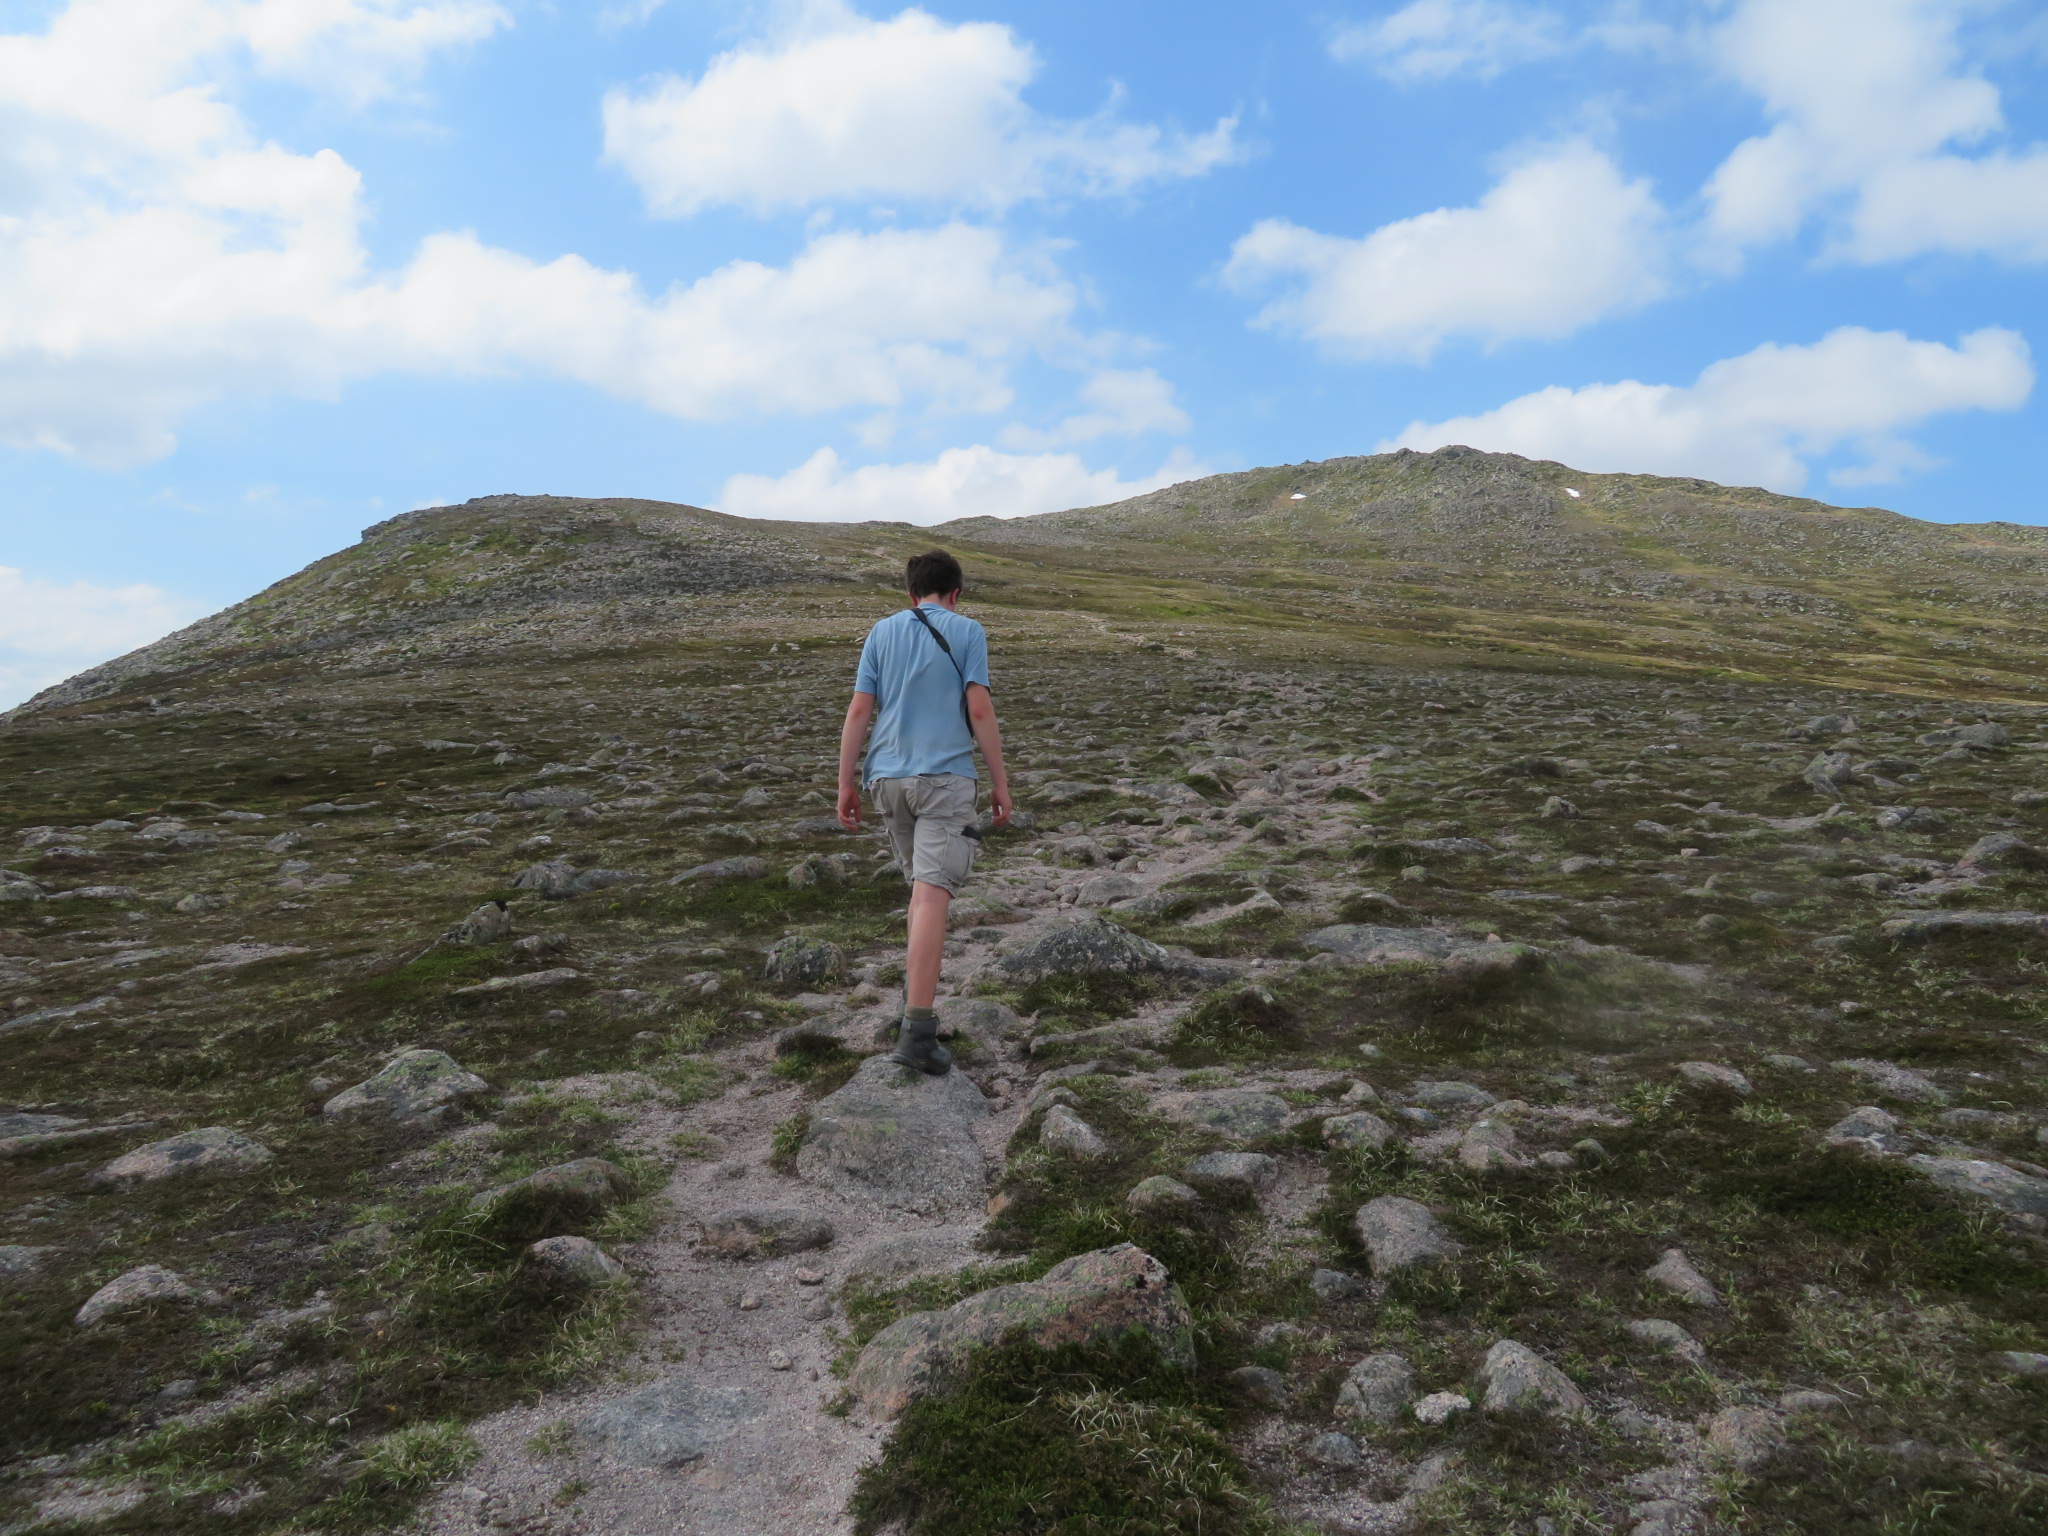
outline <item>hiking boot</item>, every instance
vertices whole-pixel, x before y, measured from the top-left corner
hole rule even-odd
[[[952,1058],[949,1050],[937,1044],[937,1024],[936,1020],[916,1021],[905,1018],[900,1024],[897,1044],[889,1059],[901,1065],[935,1076],[942,1076],[951,1068]]]

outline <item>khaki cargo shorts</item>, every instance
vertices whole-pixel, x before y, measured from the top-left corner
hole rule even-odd
[[[954,891],[968,878],[979,843],[964,834],[975,823],[976,779],[960,775],[938,774],[876,780],[869,786],[871,798],[888,834],[897,863],[909,879]]]

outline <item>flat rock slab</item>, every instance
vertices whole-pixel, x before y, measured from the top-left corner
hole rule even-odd
[[[1280,1172],[1277,1160],[1262,1153],[1217,1152],[1195,1157],[1184,1168],[1183,1177],[1191,1184],[1229,1195],[1252,1196],[1273,1184]]]
[[[1539,969],[1548,958],[1542,950],[1524,944],[1478,940],[1430,929],[1399,928],[1357,924],[1342,924],[1315,930],[1303,936],[1304,946],[1331,956],[1334,961],[1345,964],[1372,965],[1411,964],[1437,969],[1483,972],[1508,972]]]
[[[843,1272],[846,1283],[876,1283],[961,1268],[981,1258],[972,1245],[981,1228],[973,1225],[958,1225],[917,1231],[879,1240],[869,1245]]]
[[[949,1390],[976,1351],[1016,1333],[1045,1348],[1107,1340],[1138,1331],[1149,1333],[1169,1359],[1192,1365],[1192,1316],[1175,1283],[1160,1261],[1133,1245],[1123,1244],[1064,1260],[1038,1281],[997,1287],[971,1296],[943,1311],[912,1314],[886,1327],[866,1346],[852,1374],[851,1389],[872,1416],[891,1420],[918,1397]]]
[[[1947,1101],[1948,1095],[1937,1083],[1923,1074],[1890,1062],[1866,1058],[1855,1058],[1836,1061],[1832,1065],[1837,1069],[1859,1077],[1896,1098],[1910,1102],[1942,1103]]]
[[[1290,1107],[1275,1095],[1251,1089],[1216,1089],[1200,1091],[1168,1092],[1152,1100],[1148,1107],[1154,1114],[1214,1129],[1241,1140],[1275,1134],[1286,1127]]]
[[[114,1160],[98,1173],[97,1182],[124,1185],[146,1184],[168,1178],[237,1173],[272,1161],[275,1154],[252,1139],[229,1127],[204,1127],[141,1147]]]
[[[671,1470],[697,1460],[745,1424],[763,1415],[765,1406],[759,1398],[741,1389],[704,1385],[686,1377],[674,1377],[636,1391],[583,1417],[576,1425],[578,1435],[615,1460],[642,1467]]]
[[[974,1125],[989,1113],[989,1104],[978,1088],[958,1070],[933,1078],[878,1056],[864,1062],[851,1080],[813,1107],[806,1139],[797,1159],[798,1175],[842,1194],[921,1213],[979,1208],[986,1196],[987,1164],[973,1134]]]
[[[1998,1163],[1975,1159],[1914,1155],[1906,1161],[1939,1186],[1950,1191],[1979,1198],[2011,1213],[2048,1216],[2048,1180],[2032,1177]]]
[[[1446,1231],[1428,1208],[1409,1198],[1385,1195],[1363,1205],[1354,1216],[1354,1226],[1362,1245],[1366,1248],[1375,1276],[1383,1276],[1406,1268],[1454,1257],[1463,1252],[1463,1246]]]
[[[835,1237],[833,1226],[823,1218],[799,1207],[767,1206],[729,1210],[705,1218],[701,1224],[703,1246],[725,1258],[752,1259],[782,1256],[828,1246]]]
[[[2017,930],[2048,938],[2048,914],[2025,911],[2006,911],[1944,910],[1899,914],[1882,922],[1878,931],[1883,938],[1906,941],[1922,941],[1948,934],[2004,930]]]
[[[326,1100],[321,1113],[331,1119],[381,1119],[404,1123],[438,1115],[442,1110],[466,1098],[489,1091],[489,1083],[459,1066],[446,1052],[414,1048],[400,1053],[370,1078]]]

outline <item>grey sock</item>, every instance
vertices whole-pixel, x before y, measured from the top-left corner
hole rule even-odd
[[[921,1023],[935,1022],[936,1018],[935,1009],[931,1007],[920,1008],[912,1007],[905,1007],[903,1015],[906,1021]]]

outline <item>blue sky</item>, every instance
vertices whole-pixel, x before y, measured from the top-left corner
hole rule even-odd
[[[982,3],[860,8],[843,0],[0,0],[0,704],[245,595],[405,509],[500,491],[662,497],[754,515],[935,520],[1099,502],[1210,471],[1459,440],[1604,469],[1696,474],[1947,520],[2048,521],[2038,365],[2048,251],[2048,16],[2021,0],[1415,0],[1414,4]]]

